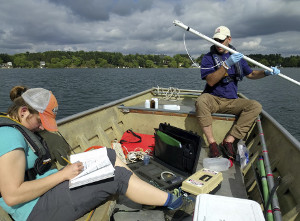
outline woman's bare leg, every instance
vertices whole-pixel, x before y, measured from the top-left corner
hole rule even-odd
[[[161,190],[145,182],[139,178],[133,173],[129,180],[128,187],[127,191],[125,195],[130,199],[135,202],[140,204],[149,205],[163,206],[165,203],[168,197],[168,193]],[[124,164],[117,156],[116,159],[115,166],[125,167],[127,169],[131,171],[126,164]]]

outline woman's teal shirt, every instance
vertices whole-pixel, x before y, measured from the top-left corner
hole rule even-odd
[[[23,135],[16,129],[12,127],[0,127],[0,157],[5,154],[18,148],[24,149],[26,160],[26,170],[34,167],[34,164],[37,157],[31,149],[28,144]],[[11,207],[6,204],[2,198],[0,198],[0,205],[6,212],[10,214],[15,221],[25,221],[28,217],[39,198],[37,198],[31,201],[24,203]],[[48,176],[58,171],[54,169],[48,171],[42,176],[37,175],[36,179],[39,179]],[[0,179],[4,179],[1,176]]]

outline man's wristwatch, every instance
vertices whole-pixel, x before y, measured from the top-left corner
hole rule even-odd
[[[222,65],[227,71],[229,68],[223,60]]]

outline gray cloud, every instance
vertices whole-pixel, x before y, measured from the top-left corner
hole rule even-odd
[[[232,33],[233,43],[237,49],[246,54],[255,53],[276,53],[288,56],[292,54],[300,54],[300,50],[298,42],[300,37],[300,27],[297,23],[300,19],[299,7],[300,1],[272,0],[255,0],[249,1],[227,0],[219,0],[215,1],[207,0],[198,1],[188,0],[93,0],[86,1],[74,0],[66,0],[62,1],[56,0],[16,0],[12,1],[0,0],[0,49],[1,53],[41,52],[48,50],[74,50],[97,51],[111,51],[132,54],[138,53],[143,54],[164,54],[173,55],[179,53],[185,53],[183,42],[183,33],[185,33],[186,44],[190,54],[195,57],[207,52],[210,43],[172,24],[173,20],[179,20],[203,34],[211,37],[215,28],[221,25],[225,25],[229,27]]]
[[[108,21],[111,14],[115,14],[121,16],[128,16],[138,11],[143,12],[146,10],[150,10],[153,2],[153,0],[91,0],[87,1],[77,0],[63,0],[65,1],[57,0],[49,0],[49,1],[58,5],[64,6],[65,8],[71,10],[74,15],[82,18],[88,21]]]

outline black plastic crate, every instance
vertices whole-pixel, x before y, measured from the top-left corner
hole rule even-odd
[[[196,172],[197,165],[200,155],[202,138],[195,133],[178,128],[166,123],[161,123],[157,129],[181,142],[182,146],[181,148],[169,145],[159,139],[159,137],[155,132],[155,139],[154,158],[159,162],[165,163],[167,167],[171,166],[179,170],[179,173],[186,176],[190,175]]]
[[[144,165],[144,161],[135,162],[137,163],[128,164],[129,168],[140,178],[150,184],[164,190],[172,190],[177,187],[181,186],[182,182],[188,177],[177,172],[179,171],[175,168],[170,169],[170,167],[166,167],[162,161],[162,163],[158,162],[152,158],[151,158],[148,165]],[[175,176],[171,175],[170,173],[174,174]]]

